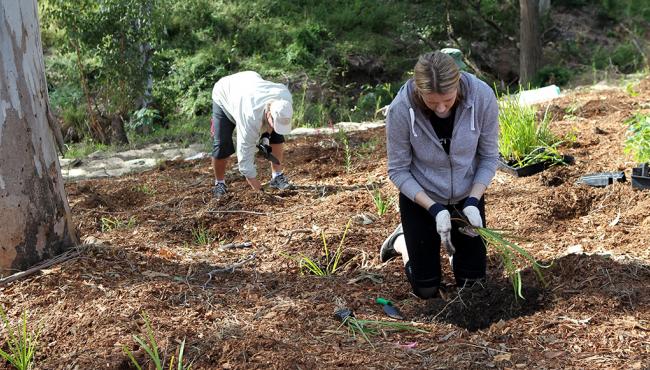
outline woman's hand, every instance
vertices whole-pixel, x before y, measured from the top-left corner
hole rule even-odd
[[[441,244],[445,247],[449,256],[453,256],[455,249],[451,241],[451,216],[448,210],[445,209],[438,212],[435,218],[437,231],[440,236],[441,240]]]

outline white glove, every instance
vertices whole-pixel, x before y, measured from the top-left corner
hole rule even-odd
[[[440,236],[441,240],[441,244],[446,248],[448,254],[451,256],[455,253],[455,249],[451,241],[451,216],[448,210],[445,209],[439,212],[436,216],[436,220],[437,231]]]
[[[480,213],[479,209],[475,206],[466,206],[462,211],[467,218],[471,226],[478,227],[483,227],[483,222]],[[467,234],[474,234],[472,236],[477,236],[478,234],[470,229],[472,228],[467,228]]]

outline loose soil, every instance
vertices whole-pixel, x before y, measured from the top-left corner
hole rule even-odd
[[[637,112],[650,113],[650,79],[638,84],[634,98],[623,90],[576,91],[550,104],[553,132],[577,138],[560,149],[576,159],[575,165],[552,168],[531,177],[517,178],[498,172],[487,193],[487,225],[526,238],[520,244],[545,265],[546,286],[537,281],[529,266],[521,265],[525,299],[516,299],[498,255],[489,249],[488,281],[459,291],[449,286],[454,279],[444,257],[445,288],[441,298],[424,301],[412,296],[400,261],[378,262],[379,246],[400,221],[394,205],[379,218],[369,189],[377,188],[386,199],[394,199],[398,193],[387,177],[383,128],[349,134],[351,166],[346,169],[344,147],[328,136],[299,137],[287,142],[287,172],[298,188],[290,191],[255,194],[235,170],[228,171],[229,195],[219,200],[212,199],[210,160],[166,162],[154,170],[120,178],[82,181],[65,186],[81,238],[86,241],[77,257],[0,288],[0,299],[14,323],[23,311],[29,312],[29,326],[41,325],[36,369],[132,369],[123,347],[128,346],[143,365],[147,354],[133,342],[133,335],[145,336],[145,325],[140,313],[147,313],[160,348],[169,357],[185,338],[185,358],[191,360],[195,369],[447,368],[477,369],[492,368],[593,368],[650,369],[650,192],[633,190],[629,182],[596,189],[574,183],[584,173],[624,170],[629,180],[634,162],[624,154],[625,120]],[[392,300],[412,324],[429,332],[389,331],[366,339],[349,333],[332,314],[340,307],[351,308],[358,319],[389,320],[375,301],[378,296]],[[348,220],[352,221],[342,244],[344,264],[334,276],[320,277],[304,274],[291,256],[320,260],[324,252],[321,231],[331,251],[339,247]],[[251,247],[219,249],[225,243],[253,242]],[[584,252],[567,254],[568,248]],[[267,164],[258,163],[267,175]]]

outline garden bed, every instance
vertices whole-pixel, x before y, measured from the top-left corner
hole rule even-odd
[[[131,367],[122,347],[129,346],[138,360],[144,363],[146,356],[131,335],[143,336],[146,325],[139,314],[147,312],[160,347],[169,356],[185,338],[185,358],[194,361],[193,369],[384,368],[644,368],[648,363],[650,291],[650,200],[645,193],[619,183],[601,189],[574,184],[579,176],[612,168],[629,171],[622,148],[627,114],[606,102],[638,107],[650,93],[650,84],[634,98],[622,90],[573,93],[554,101],[554,112],[596,101],[604,108],[589,119],[579,115],[552,123],[550,128],[562,136],[577,126],[576,145],[559,149],[579,160],[572,166],[553,166],[537,176],[514,178],[498,172],[486,195],[487,226],[525,237],[520,245],[550,268],[543,271],[548,285],[542,286],[528,267],[521,265],[525,300],[516,299],[496,252],[489,250],[488,280],[483,289],[448,290],[442,298],[426,302],[413,297],[398,259],[381,265],[378,257],[379,247],[400,220],[394,205],[381,217],[377,216],[372,194],[365,185],[371,182],[386,199],[397,195],[386,174],[384,129],[349,134],[350,158],[346,159],[346,150],[327,136],[290,139],[286,152],[287,172],[299,189],[262,195],[254,193],[233,167],[227,174],[230,194],[217,202],[211,198],[212,173],[209,158],[193,162],[166,162],[153,170],[120,178],[93,180],[65,184],[73,214],[83,239],[94,238],[94,245],[82,249],[81,256],[0,288],[0,300],[13,321],[27,310],[31,326],[41,323],[36,369],[93,368],[125,369]],[[391,300],[422,332],[393,331],[371,337],[372,343],[352,335],[332,315],[339,306],[349,307],[360,320],[389,320],[375,300],[378,296]],[[282,255],[319,257],[323,249],[321,230],[332,249],[337,248],[349,219],[375,220],[370,223],[352,221],[343,243],[343,266],[333,276],[320,277],[301,273],[295,261]],[[442,258],[445,284],[453,280],[446,258]],[[251,247],[219,249],[222,244],[252,242]],[[260,162],[261,173],[268,174],[267,163]]]

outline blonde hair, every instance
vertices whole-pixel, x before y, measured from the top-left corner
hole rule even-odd
[[[425,106],[422,100],[422,94],[436,93],[439,94],[447,94],[455,90],[458,92],[457,101],[462,99],[460,84],[460,71],[453,58],[449,55],[438,51],[424,54],[420,56],[414,68],[414,78],[415,88],[413,92],[413,100],[421,107]]]

